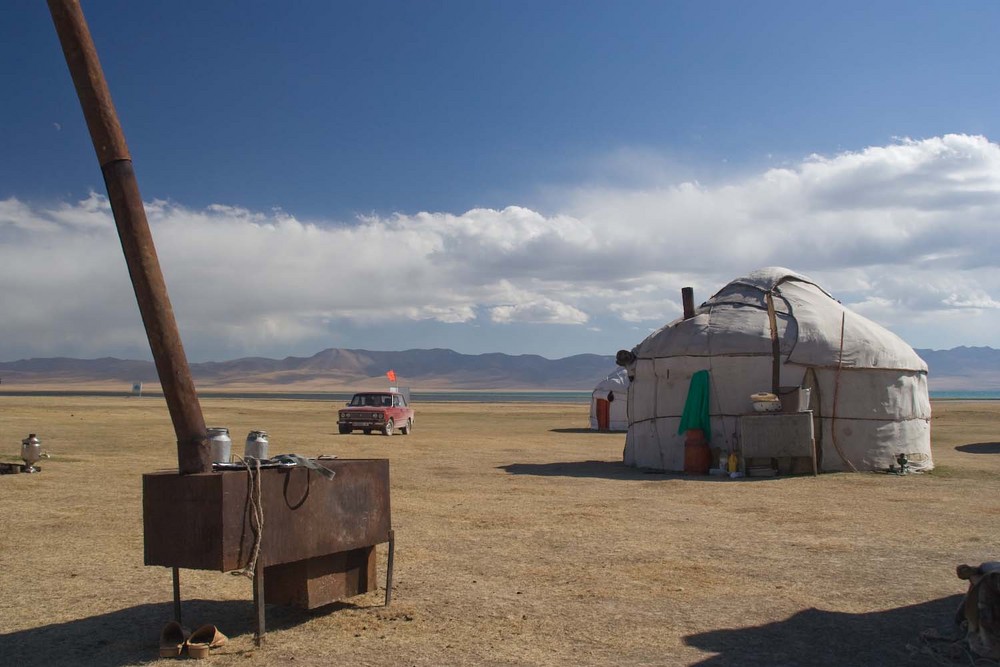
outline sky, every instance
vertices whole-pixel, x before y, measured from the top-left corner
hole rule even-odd
[[[1000,91],[995,74],[1000,58],[1000,4],[993,2],[640,2],[468,0],[405,2],[132,2],[103,0],[82,3],[125,134],[186,352],[191,361],[310,355],[330,347],[394,350],[446,347],[463,353],[538,354],[550,358],[630,348],[681,313],[680,289],[691,285],[698,304],[740,275],[765,266],[783,266],[809,276],[850,308],[893,330],[915,347],[1000,346]],[[0,12],[0,361],[57,356],[151,359],[93,146],[45,3],[11,0]]]

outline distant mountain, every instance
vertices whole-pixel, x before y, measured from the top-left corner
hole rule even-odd
[[[391,352],[350,349],[326,349],[310,357],[287,357],[282,360],[252,357],[227,361],[190,364],[198,388],[225,390],[248,390],[323,391],[381,387],[385,385],[385,372],[394,369],[402,385],[425,390],[498,390],[521,389],[560,390],[587,390],[616,369],[613,356],[586,354],[552,360],[536,355],[510,355],[497,353],[468,355],[445,349],[408,350]],[[85,360],[66,358],[45,358],[0,363],[0,389],[19,387],[89,386],[116,388],[136,382],[159,384],[155,368],[151,362],[108,358]],[[1000,350],[987,347],[960,347],[949,350],[915,350],[930,366],[929,382],[932,390],[1000,390]]]
[[[962,346],[947,350],[939,350],[919,349],[915,350],[929,366],[929,383],[932,389],[940,391],[955,390],[975,391],[980,390],[1000,390],[1000,350],[989,347],[969,347]]]
[[[445,349],[413,350],[393,352],[340,349],[327,349],[309,357],[287,357],[281,360],[254,357],[222,362],[192,363],[191,372],[200,388],[224,389],[273,388],[283,390],[332,390],[385,385],[385,372],[393,368],[402,385],[425,389],[484,390],[515,389],[586,390],[615,370],[614,356],[585,354],[554,360],[535,355],[508,355],[499,353],[468,355]],[[155,367],[151,362],[106,358],[90,360],[51,358],[0,362],[0,388],[31,385],[121,385],[135,382],[158,383]]]

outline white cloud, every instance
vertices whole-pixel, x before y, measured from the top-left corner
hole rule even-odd
[[[784,265],[811,276],[848,305],[898,331],[917,345],[988,344],[1000,324],[997,223],[1000,218],[1000,147],[980,136],[950,135],[917,141],[907,140],[833,156],[812,156],[794,165],[712,185],[669,179],[667,165],[639,186],[578,188],[550,216],[516,205],[501,210],[474,209],[461,214],[424,212],[345,221],[304,222],[280,210],[261,212],[223,204],[197,211],[165,200],[147,203],[147,212],[186,347],[196,359],[211,350],[226,350],[230,356],[307,345],[320,349],[340,323],[390,327],[418,320],[477,327],[560,323],[587,331],[657,326],[679,315],[679,287],[693,285],[699,302],[734,277],[760,266]],[[142,354],[146,347],[107,200],[95,194],[82,201],[41,207],[12,198],[0,202],[0,334],[6,358],[60,354]],[[641,164],[656,164],[646,153],[625,151],[614,156],[615,171],[633,154]],[[955,328],[955,312],[976,325]]]
[[[490,309],[491,320],[496,323],[507,323],[518,322],[536,324],[585,324],[588,320],[588,316],[577,308],[561,302],[546,298],[542,298],[517,304],[496,306]]]

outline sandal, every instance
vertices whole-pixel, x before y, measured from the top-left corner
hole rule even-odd
[[[207,624],[202,626],[189,636],[186,642],[187,651],[189,656],[196,659],[202,659],[207,658],[211,649],[221,647],[227,643],[228,638],[213,625]]]
[[[179,657],[183,650],[186,642],[191,632],[175,621],[171,621],[165,625],[160,635],[159,654],[161,658],[168,657]]]

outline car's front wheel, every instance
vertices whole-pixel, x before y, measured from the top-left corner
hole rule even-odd
[[[339,426],[339,433],[342,434],[347,434],[351,433],[352,430],[350,426],[340,425]]]
[[[383,435],[387,436],[391,436],[394,431],[394,423],[391,417],[385,424],[382,430]]]

